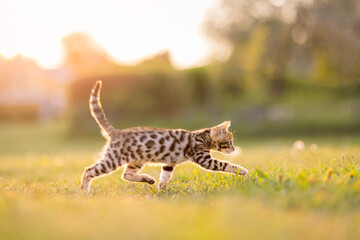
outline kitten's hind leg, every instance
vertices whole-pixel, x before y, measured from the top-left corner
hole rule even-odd
[[[174,168],[173,166],[165,165],[164,167],[163,165],[161,172],[160,181],[158,187],[158,188],[160,191],[164,188],[171,177],[172,172]]]
[[[155,183],[155,179],[152,177],[146,174],[138,174],[138,173],[141,169],[143,165],[139,165],[134,163],[129,163],[126,168],[122,176],[123,179],[126,180],[136,182],[145,182],[149,184],[153,184]]]
[[[93,165],[85,169],[82,180],[81,189],[82,192],[88,192],[90,185],[91,181],[96,177],[98,177],[102,175],[107,174],[114,171],[121,166],[121,163],[112,156],[111,153],[106,153],[108,154],[105,154],[104,158]]]

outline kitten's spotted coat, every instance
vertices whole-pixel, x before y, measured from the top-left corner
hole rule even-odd
[[[169,180],[174,167],[178,164],[189,160],[208,170],[226,172],[243,175],[249,172],[240,166],[223,161],[217,160],[211,157],[210,150],[216,150],[228,154],[234,151],[233,141],[233,137],[232,133],[228,131],[230,124],[230,120],[214,127],[193,131],[178,129],[134,128],[119,130],[115,129],[107,120],[100,102],[100,97],[101,81],[98,81],[92,90],[90,97],[90,105],[91,113],[101,128],[104,136],[108,140],[102,158],[95,164],[85,169],[82,181],[82,191],[88,191],[93,178],[112,172],[121,166],[126,164],[126,168],[122,176],[125,180],[137,182],[146,182],[150,184],[155,184],[155,179],[145,174],[139,174],[140,170],[147,162],[151,162],[165,164],[162,168],[159,186],[160,191],[164,187]]]

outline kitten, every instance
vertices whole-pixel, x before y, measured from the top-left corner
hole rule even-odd
[[[249,173],[245,168],[228,162],[217,160],[211,157],[210,150],[214,150],[229,154],[234,151],[233,140],[233,135],[228,130],[231,121],[226,121],[221,124],[211,128],[207,128],[194,131],[190,131],[179,129],[163,129],[139,127],[120,130],[115,129],[107,120],[100,102],[100,97],[101,81],[98,81],[92,90],[90,97],[90,105],[91,113],[101,128],[103,136],[107,139],[104,153],[101,159],[93,165],[85,169],[83,176],[81,190],[86,193],[89,189],[91,180],[96,177],[113,172],[121,166],[126,164],[126,168],[122,176],[124,180],[154,184],[156,179],[148,175],[139,173],[142,168],[147,162],[151,162],[163,164],[158,189],[162,190],[170,178],[173,170],[176,165],[189,160],[208,170],[225,172],[243,175]]]

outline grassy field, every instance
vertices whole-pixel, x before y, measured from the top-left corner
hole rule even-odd
[[[155,186],[138,183],[132,183],[121,180],[122,168],[113,174],[93,181],[92,190],[89,196],[80,195],[79,188],[81,175],[85,167],[93,162],[103,143],[103,138],[74,140],[66,136],[63,125],[47,125],[46,126],[7,124],[0,126],[0,239],[266,239],[360,239],[360,136],[334,136],[301,138],[306,144],[306,150],[291,153],[291,148],[296,138],[285,138],[248,140],[236,135],[237,142],[243,149],[241,155],[229,156],[215,154],[219,158],[231,161],[252,170],[250,175],[243,177],[206,171],[190,163],[176,167],[173,177],[165,191],[159,193]],[[160,172],[160,166],[149,166],[143,171],[158,179]],[[319,149],[310,150],[308,146],[312,143],[316,143]]]

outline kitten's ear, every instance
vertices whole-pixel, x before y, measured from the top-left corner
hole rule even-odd
[[[219,136],[221,134],[225,134],[229,127],[230,127],[231,123],[230,121],[226,121],[214,127],[212,127],[210,133],[211,137]]]
[[[226,130],[227,132],[231,124],[231,121],[226,121],[221,124],[219,125],[223,127],[221,127],[222,131],[224,131],[225,132]]]

